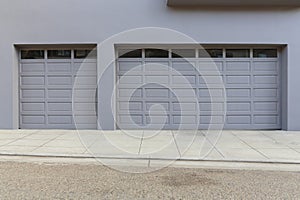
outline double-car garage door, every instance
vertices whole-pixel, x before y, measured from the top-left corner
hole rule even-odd
[[[35,49],[21,50],[20,57],[19,79],[20,113],[20,128],[41,129],[96,129],[97,116],[96,115],[96,64],[96,57],[91,48],[66,48],[64,49]]]
[[[117,127],[128,129],[150,129],[154,128],[171,129],[194,127],[197,123],[199,129],[206,129],[211,124],[224,124],[225,129],[281,129],[280,98],[280,78],[279,49],[270,47],[254,48],[228,48],[186,49],[161,48],[150,48],[132,49],[120,48],[118,52],[119,56],[117,66]]]

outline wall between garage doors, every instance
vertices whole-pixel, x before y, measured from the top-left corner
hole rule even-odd
[[[173,29],[188,35],[200,43],[221,44],[283,44],[288,46],[283,52],[287,52],[286,63],[287,61],[286,82],[284,107],[286,116],[283,117],[285,128],[289,130],[300,130],[300,106],[298,106],[300,99],[298,75],[300,71],[299,65],[300,61],[299,51],[300,45],[299,33],[300,29],[300,12],[298,8],[253,8],[249,9],[243,8],[233,8],[177,9],[167,8],[165,0],[136,0],[126,1],[112,0],[108,1],[104,0],[50,0],[45,1],[33,0],[23,1],[13,0],[2,0],[0,4],[0,22],[1,26],[0,49],[0,95],[0,128],[18,128],[18,81],[17,68],[18,68],[15,44],[53,44],[100,43],[112,35],[132,28],[149,27],[160,27]],[[106,129],[113,128],[109,122]]]

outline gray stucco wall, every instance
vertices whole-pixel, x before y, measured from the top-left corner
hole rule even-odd
[[[249,9],[243,8],[214,8],[199,9],[167,8],[165,0],[130,0],[126,1],[116,0],[29,0],[25,1],[13,0],[1,0],[0,5],[0,56],[1,60],[0,65],[0,128],[18,128],[18,91],[17,58],[14,44],[59,44],[82,43],[93,43],[97,44],[114,34],[134,28],[147,27],[160,27],[173,29],[186,34],[195,39],[198,43],[221,44],[286,44],[288,52],[286,60],[287,64],[286,81],[284,97],[284,103],[286,108],[283,126],[289,130],[300,130],[300,99],[299,86],[300,58],[299,54],[300,42],[299,36],[300,28],[300,8],[253,8]],[[107,130],[113,128],[111,121],[105,121]]]

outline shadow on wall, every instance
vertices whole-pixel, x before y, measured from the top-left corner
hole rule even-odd
[[[261,11],[265,12],[270,11],[274,12],[275,11],[291,11],[293,10],[298,11],[300,8],[300,1],[296,0],[267,0],[263,1],[259,0],[245,0],[241,1],[233,0],[222,1],[216,0],[184,0],[186,1],[178,0],[167,0],[167,5],[170,10],[179,11],[205,10],[210,11],[232,11],[230,12],[237,11],[245,11],[245,12],[249,11],[253,12],[254,11]]]

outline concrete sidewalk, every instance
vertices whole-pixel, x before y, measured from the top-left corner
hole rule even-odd
[[[48,130],[0,130],[0,155],[40,156],[59,157],[94,158],[92,157],[105,158],[141,159],[178,160],[186,160],[195,161],[199,160],[210,161],[225,161],[248,162],[283,163],[300,164],[300,132],[270,131],[222,131],[221,133],[214,131],[208,133],[204,131],[128,131],[108,131],[104,132],[96,131]]]

